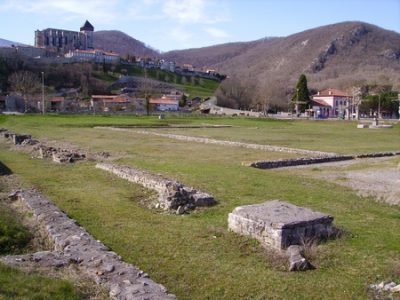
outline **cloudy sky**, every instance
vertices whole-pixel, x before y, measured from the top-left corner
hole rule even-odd
[[[215,44],[238,41],[247,41],[274,36],[284,36],[315,27],[345,21],[356,20],[374,24],[387,29],[400,32],[400,0],[33,0],[0,0],[0,38],[29,44],[33,44],[34,33],[35,29],[56,28],[78,31],[87,18],[97,30],[120,30],[160,51],[207,46]]]

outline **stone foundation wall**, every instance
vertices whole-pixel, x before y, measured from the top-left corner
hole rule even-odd
[[[239,147],[254,149],[258,150],[280,152],[295,153],[307,155],[320,156],[326,157],[327,156],[334,156],[337,154],[333,153],[300,149],[284,147],[275,146],[271,145],[251,144],[239,142],[219,140],[207,138],[196,137],[180,135],[159,133],[150,131],[137,130],[133,131],[133,132],[147,135],[151,134],[152,135],[173,139],[185,141],[202,143],[219,145]],[[119,131],[132,131],[132,129],[119,128],[111,127],[102,127],[102,129],[112,130]]]
[[[70,163],[78,161],[87,159],[87,154],[77,150],[65,149],[56,147],[48,146],[38,140],[32,139],[31,135],[18,134],[10,132],[6,129],[2,128],[0,130],[0,136],[11,140],[14,145],[27,146],[32,146],[31,153],[35,153],[35,156],[42,159],[47,158],[51,159],[55,162],[60,163]]]
[[[248,164],[248,166],[255,167],[253,168],[267,169],[287,167],[294,166],[314,164],[321,163],[341,161],[354,159],[354,156],[333,156],[331,157],[304,158],[285,159],[266,161],[259,161]]]
[[[197,137],[186,136],[173,134],[165,134],[147,131],[135,131],[135,132],[148,135],[148,134],[180,140],[210,144],[222,145],[229,146],[233,146],[247,148],[259,150],[279,152],[295,153],[308,155],[319,156],[334,156],[337,154],[332,153],[293,148],[268,145],[253,144],[231,141],[218,140],[214,139]]]
[[[339,155],[334,156],[322,157],[301,158],[289,159],[285,159],[266,161],[259,161],[248,164],[246,163],[245,165],[256,168],[263,169],[269,169],[295,166],[315,164],[333,162],[351,160],[359,158],[369,158],[388,157],[393,156],[400,155],[400,151],[393,152],[381,152],[361,154],[349,155],[343,155],[339,156]]]
[[[159,175],[155,175],[148,172],[136,169],[126,166],[120,166],[103,163],[98,163],[95,167],[110,172],[118,176],[131,182],[140,184],[145,187],[154,190],[159,194],[158,201],[158,206],[165,210],[174,209],[183,213],[187,210],[193,209],[200,206],[208,206],[216,204],[215,199],[209,194],[195,190],[194,188],[185,186],[179,182],[167,179]]]
[[[110,292],[111,299],[177,299],[174,295],[168,293],[165,287],[152,281],[147,274],[135,267],[122,261],[121,257],[109,249],[99,241],[93,238],[88,232],[49,201],[46,197],[34,190],[26,190],[16,194],[19,199],[26,208],[32,212],[34,217],[45,230],[54,244],[55,251],[46,251],[23,255],[11,256],[6,256],[1,258],[1,262],[14,266],[24,266],[37,264],[43,267],[53,267],[57,268],[69,266],[71,264],[75,264],[81,271],[98,284],[103,284]]]

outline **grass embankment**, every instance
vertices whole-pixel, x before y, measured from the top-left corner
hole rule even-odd
[[[277,141],[278,131],[292,139],[284,146],[299,147],[313,144],[312,149],[330,151],[340,148],[328,140],[333,136],[343,142],[344,152],[355,152],[367,144],[347,132],[355,124],[324,122],[304,122],[222,119],[218,118],[196,119],[157,120],[153,118],[51,117],[42,118],[35,117],[3,118],[3,126],[19,132],[32,133],[36,137],[68,141],[89,149],[109,151],[122,155],[120,162],[164,174],[212,194],[220,203],[201,212],[183,216],[160,214],[137,204],[150,193],[139,186],[126,182],[100,170],[94,169],[94,163],[82,163],[64,166],[30,158],[25,154],[8,151],[6,146],[1,146],[0,159],[24,179],[26,184],[33,185],[48,195],[58,206],[124,258],[148,272],[154,280],[164,284],[181,299],[366,299],[366,285],[382,280],[400,281],[400,275],[396,267],[400,261],[400,231],[394,230],[400,226],[400,209],[358,197],[353,191],[322,180],[318,180],[288,171],[260,170],[241,166],[240,161],[271,157],[278,158],[287,155],[239,148],[191,143],[132,133],[106,131],[88,128],[87,124],[183,123],[198,124],[205,123],[232,124],[240,127],[225,129],[203,129],[202,135],[253,142],[262,141]],[[314,262],[318,267],[315,271],[294,274],[285,272],[275,266],[256,242],[229,232],[227,228],[227,215],[238,205],[259,203],[270,199],[280,199],[328,213],[335,217],[335,223],[349,233],[346,237],[319,246]],[[369,148],[378,151],[397,146],[391,139],[400,128],[396,127],[391,131],[381,131],[381,137]],[[306,139],[312,124],[316,146]],[[366,131],[364,138],[374,139],[375,131]],[[254,132],[248,138],[234,132]],[[180,130],[181,134],[191,135],[191,130]]]
[[[0,299],[82,299],[83,294],[74,289],[72,282],[62,280],[52,279],[32,273],[27,273],[4,265],[0,262]],[[15,254],[21,254],[31,251],[30,242],[33,236],[26,227],[22,225],[20,217],[15,211],[11,209],[3,202],[4,195],[8,194],[10,190],[4,176],[9,175],[3,172],[6,167],[0,163],[0,192],[1,196],[0,203],[0,255]]]
[[[163,70],[157,69],[147,69],[147,76],[152,79],[171,84],[176,86],[187,94],[188,94],[190,99],[196,97],[200,97],[204,98],[213,96],[220,83],[219,81],[193,76],[183,76],[178,74]],[[127,75],[145,77],[145,69],[138,66],[120,65],[116,71],[121,72],[124,68]],[[115,73],[116,75],[120,75],[119,73]],[[108,80],[105,77],[104,80]]]

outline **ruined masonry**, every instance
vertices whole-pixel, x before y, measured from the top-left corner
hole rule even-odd
[[[325,214],[278,200],[274,200],[260,204],[241,206],[234,209],[229,215],[228,220],[229,228],[235,232],[244,235],[249,235],[260,241],[263,246],[267,248],[271,247],[278,250],[285,249],[292,245],[301,245],[308,240],[318,240],[324,238],[329,237],[333,230],[332,225],[333,217]]]
[[[159,194],[157,206],[165,210],[174,209],[179,213],[183,213],[188,210],[201,206],[210,206],[216,204],[215,199],[210,195],[206,193],[198,191],[190,187],[185,186],[179,182],[163,178],[162,176],[153,174],[126,166],[119,166],[103,163],[98,163],[95,167],[112,173],[113,173],[122,178],[134,183],[140,184],[147,188],[154,190]]]
[[[49,237],[54,243],[55,251],[46,251],[23,255],[11,256],[6,256],[1,258],[2,262],[12,266],[29,266],[37,264],[44,267],[66,267],[71,264],[75,264],[84,273],[98,284],[102,284],[107,288],[112,299],[124,300],[165,299],[177,299],[174,295],[168,293],[165,287],[152,281],[147,274],[135,267],[122,261],[120,257],[115,252],[111,251],[99,241],[94,239],[84,228],[80,227],[77,223],[62,212],[44,196],[34,190],[19,191],[13,195],[15,200],[19,200],[28,210],[32,212],[34,217],[45,230]]]

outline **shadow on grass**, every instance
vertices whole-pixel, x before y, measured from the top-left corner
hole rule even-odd
[[[12,173],[11,169],[10,169],[0,161],[0,176],[7,175],[11,175]]]

